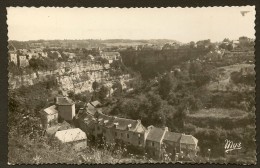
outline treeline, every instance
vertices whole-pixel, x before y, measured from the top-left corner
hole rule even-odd
[[[182,63],[189,60],[194,60],[199,57],[206,54],[209,50],[210,49],[198,48],[181,48],[179,49],[174,49],[155,51],[157,50],[149,50],[133,51],[129,50],[121,51],[120,53],[123,61],[126,66],[132,67],[135,71],[139,71],[144,79],[150,79],[155,77],[159,73],[163,73],[167,71],[170,71],[172,66],[181,64]]]

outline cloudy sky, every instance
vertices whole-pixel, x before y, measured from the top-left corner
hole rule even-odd
[[[8,25],[8,35],[10,40],[22,40],[20,41],[43,39],[173,39],[182,42],[198,41],[204,39],[210,39],[213,41],[220,41],[225,38],[236,39],[241,36],[247,36],[254,39],[254,34],[255,8],[251,6],[246,6],[242,7],[218,7],[196,8],[120,8],[45,8],[7,7],[8,17],[7,23]],[[241,11],[250,11],[242,17]]]

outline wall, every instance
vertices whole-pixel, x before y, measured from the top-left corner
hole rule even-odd
[[[75,115],[75,104],[71,105],[58,105],[58,107],[59,115],[65,120],[72,120]]]

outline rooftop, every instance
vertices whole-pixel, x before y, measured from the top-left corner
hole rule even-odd
[[[56,97],[56,104],[59,105],[73,105],[74,103],[72,100],[66,97]]]
[[[56,105],[53,105],[49,107],[44,109],[43,111],[49,115],[57,114],[58,112],[56,108]]]
[[[147,136],[147,140],[158,142],[160,142],[163,137],[164,133],[165,130],[161,128],[153,127],[155,126],[149,126],[151,127],[147,129],[151,129],[150,130]]]
[[[73,128],[75,129],[70,129],[59,131],[56,132],[55,137],[61,141],[62,143],[73,142],[81,140],[87,139],[86,133],[82,131],[82,130],[78,128]]]
[[[194,137],[192,135],[188,135],[182,134],[180,141],[181,144],[192,144],[193,145],[198,143],[198,140]]]
[[[96,101],[91,102],[91,104],[95,107],[99,106],[97,105],[101,105],[101,103],[100,102],[96,100]]]
[[[126,130],[128,129],[130,131],[135,131],[138,124],[138,121],[136,120],[121,118],[118,117],[114,119],[113,123],[118,123],[116,127],[116,129],[121,130]]]
[[[176,133],[167,131],[165,134],[164,139],[165,140],[174,142],[178,142],[181,138],[182,134],[180,133]]]

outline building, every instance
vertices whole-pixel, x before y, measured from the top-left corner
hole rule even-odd
[[[87,107],[86,108],[88,113],[92,115],[93,115],[98,111],[98,107],[102,104],[98,101],[95,101],[87,103]]]
[[[102,52],[101,55],[101,57],[107,59],[109,62],[109,64],[116,60],[119,60],[120,58],[120,53],[118,52]]]
[[[55,99],[55,103],[57,106],[58,113],[59,118],[59,122],[63,121],[64,120],[69,121],[73,120],[73,119],[75,116],[75,103],[70,99],[66,97],[56,97]]]
[[[87,134],[89,135],[87,136],[93,136],[95,127],[96,120],[93,115],[90,114],[85,111],[87,110],[81,109],[80,109],[76,117],[76,118],[78,122],[79,127]]]
[[[18,58],[19,62],[19,66],[23,68],[24,67],[28,66],[29,64],[29,62],[26,56],[22,55],[21,54]]]
[[[146,149],[145,149],[148,156],[153,158],[156,159],[161,159],[162,157],[162,142],[164,138],[166,131],[168,131],[168,129],[166,126],[163,130],[163,128],[158,128],[153,126],[149,126],[148,129],[148,134],[146,138]]]
[[[9,58],[9,62],[13,62],[16,66],[18,62],[17,55],[16,51],[17,53],[17,51],[15,47],[11,44],[9,44],[8,47],[9,51],[8,52]]]
[[[114,143],[124,144],[129,146],[130,145],[137,147],[142,147],[142,149],[145,145],[145,138],[146,128],[142,125],[140,120],[134,120],[116,117],[109,116],[101,113],[97,113],[94,132],[93,132],[96,139],[99,140],[104,141],[109,144]]]
[[[196,156],[197,148],[198,140],[194,137],[192,135],[188,135],[182,134],[180,141],[180,152],[181,150],[184,154],[189,156],[192,157]]]
[[[175,155],[178,153],[180,153],[180,141],[182,134],[180,133],[171,132],[167,131],[165,134],[163,141],[163,147],[164,147],[166,152],[172,160],[175,160]]]
[[[49,136],[56,135],[54,134],[58,131],[66,130],[72,128],[70,124],[65,121],[61,122],[63,123],[58,123],[54,125],[53,125],[50,127],[46,129],[46,130],[47,135],[51,135]]]
[[[52,126],[52,125],[56,125],[58,117],[58,113],[56,105],[53,105],[49,107],[44,109],[41,111],[40,111],[42,122],[42,126],[45,130],[46,129]]]
[[[106,144],[113,144],[124,145],[128,150],[135,149],[132,151],[138,151],[142,153],[146,152],[148,157],[153,159],[160,160],[164,158],[164,155],[168,154],[172,161],[178,160],[179,156],[187,155],[190,158],[195,157],[198,149],[198,140],[191,135],[187,135],[180,133],[170,132],[167,127],[163,128],[159,128],[152,126],[150,126],[146,129],[142,124],[140,120],[135,120],[129,119],[106,115],[99,111],[92,114],[87,109],[81,108],[76,116],[79,126],[89,137],[93,138],[94,142],[99,145]],[[100,103],[98,102],[92,102],[87,104],[94,108]]]
[[[73,149],[77,151],[84,149],[87,147],[87,138],[86,133],[82,131],[82,130],[78,128],[73,128],[75,129],[70,129],[59,131],[58,130],[55,134],[55,137],[62,143],[69,143],[73,145]]]

